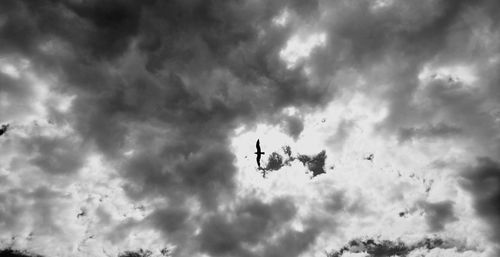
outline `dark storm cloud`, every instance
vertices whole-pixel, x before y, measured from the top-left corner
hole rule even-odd
[[[266,166],[264,169],[266,171],[273,171],[281,169],[285,164],[284,164],[283,160],[283,156],[282,156],[278,153],[274,152],[270,154],[267,161]]]
[[[133,1],[41,1],[36,2],[22,1],[3,1],[2,6],[3,13],[7,18],[0,33],[3,42],[1,50],[12,53],[18,52],[33,57],[45,58],[38,48],[40,43],[44,43],[52,39],[60,39],[69,45],[75,51],[90,58],[107,59],[121,54],[127,47],[132,36],[136,34],[141,10],[141,5]],[[47,62],[57,61],[46,59]]]
[[[290,199],[283,198],[277,199],[270,203],[264,203],[257,199],[250,199],[245,201],[234,210],[234,215],[222,213],[216,215],[210,218],[203,224],[201,233],[198,237],[201,250],[215,256],[262,256],[257,253],[251,251],[249,247],[254,246],[260,243],[267,244],[273,234],[294,217],[296,213],[296,208]],[[282,239],[285,240],[294,240],[292,239]],[[291,247],[291,244],[285,247]],[[281,243],[286,245],[286,242]]]
[[[29,60],[35,72],[53,75],[59,79],[53,89],[76,96],[67,115],[50,109],[49,117],[64,122],[77,131],[75,137],[96,148],[121,172],[126,194],[135,200],[162,197],[174,203],[181,203],[187,199],[197,199],[203,208],[215,209],[223,197],[230,198],[234,190],[234,157],[229,148],[229,139],[234,128],[243,123],[271,120],[285,107],[315,107],[326,103],[329,97],[325,92],[325,85],[310,83],[301,68],[288,69],[278,54],[292,33],[291,27],[280,27],[273,24],[272,19],[286,8],[305,19],[317,10],[317,3],[304,4],[297,2],[275,1],[268,3],[245,1],[36,1],[2,1],[0,14],[6,18],[0,29],[0,53],[19,56]],[[48,173],[63,174],[79,171],[83,156],[69,138],[34,138],[26,146],[33,155],[29,162]],[[188,211],[168,208],[154,213],[150,220],[158,221],[165,215],[178,223],[158,223],[161,231],[176,232],[187,226],[184,220],[189,215]],[[8,85],[10,95],[19,95],[19,99],[30,97],[30,92],[20,92],[13,79],[1,77]],[[298,137],[303,125],[299,120],[291,119],[288,127],[291,134]],[[128,150],[134,150],[130,158],[123,154]]]
[[[427,223],[429,227],[430,231],[434,231],[434,232],[443,230],[446,224],[450,222],[456,221],[457,219],[454,214],[453,208],[454,202],[450,201],[445,201],[437,202],[433,203],[424,201],[421,201],[416,204],[425,211]]]
[[[293,10],[303,17],[306,17],[314,15],[318,12],[319,4],[320,1],[316,0],[306,1],[295,0],[291,0],[289,4],[291,10]]]
[[[410,1],[396,1],[377,9],[374,1],[339,1],[323,3],[325,12],[329,14],[323,27],[329,32],[325,47],[313,52],[313,57],[310,62],[315,68],[310,70],[320,78],[329,78],[333,72],[344,70],[354,70],[369,83],[359,88],[370,96],[379,93],[388,107],[388,116],[378,125],[381,130],[391,136],[402,131],[402,139],[411,134],[428,136],[442,133],[440,129],[428,127],[430,121],[434,124],[451,124],[465,134],[474,137],[480,144],[487,143],[488,153],[498,152],[496,145],[491,145],[491,138],[496,136],[498,127],[493,116],[484,107],[485,102],[498,102],[498,87],[492,87],[492,81],[498,84],[498,76],[491,70],[498,70],[498,63],[484,66],[491,54],[497,53],[498,43],[484,44],[489,38],[478,39],[475,34],[485,26],[494,39],[498,29],[488,24],[498,21],[498,15],[491,11],[500,9],[498,1],[427,1],[423,4],[417,4]],[[421,81],[419,76],[426,67],[432,72],[437,72],[430,64],[438,66],[471,65],[478,68],[477,76],[480,90],[466,90],[467,82],[436,78],[427,81]],[[424,97],[426,101],[419,102]]]
[[[341,190],[330,193],[326,198],[324,204],[325,209],[331,214],[335,214],[341,212],[346,212],[350,215],[356,215],[362,213],[366,211],[366,207],[367,205],[364,200],[360,199],[350,199],[345,191],[339,191]]]
[[[400,142],[411,140],[414,138],[418,139],[419,138],[446,138],[452,136],[458,135],[463,131],[459,128],[445,124],[438,124],[433,126],[432,125],[424,127],[417,127],[401,128],[399,129],[398,138]]]
[[[314,227],[307,227],[304,231],[288,230],[282,236],[278,237],[276,241],[268,245],[260,256],[270,257],[277,256],[298,256],[308,249],[314,242],[319,233],[319,229]]]
[[[140,248],[142,249],[140,249],[133,251],[126,251],[122,253],[119,254],[118,257],[149,257],[153,256],[153,251],[149,250],[145,249],[147,250]],[[158,251],[160,254],[160,256],[170,257],[172,252],[171,251],[171,250],[167,248],[163,248]]]
[[[325,161],[327,156],[325,150],[324,150],[319,153],[315,155],[310,156],[306,155],[299,155],[298,154],[297,159],[312,172],[312,177],[322,174],[327,172],[324,169]]]
[[[298,117],[290,116],[291,117],[287,117],[284,121],[284,125],[285,130],[290,136],[296,140],[300,135],[304,128],[304,125],[302,120]]]
[[[45,186],[41,186],[34,189],[27,188],[25,189],[13,189],[9,190],[5,193],[0,194],[0,228],[4,231],[9,231],[18,229],[23,227],[26,221],[25,217],[30,217],[33,224],[31,229],[41,233],[60,230],[61,228],[54,216],[57,212],[57,207],[54,203],[61,203],[66,199],[62,192],[55,191]],[[33,213],[37,213],[32,217],[29,215]]]
[[[468,250],[464,247],[451,240],[444,240],[440,238],[425,238],[417,242],[409,244],[399,240],[395,241],[374,239],[353,239],[340,249],[336,251],[327,252],[327,257],[340,257],[344,255],[344,253],[367,253],[369,257],[401,256],[402,257],[409,256],[414,250],[424,250],[429,251],[436,248],[447,249],[456,247],[458,252]]]
[[[129,160],[124,168],[124,176],[128,181],[124,188],[129,196],[135,199],[143,199],[149,196],[159,196],[167,198],[175,202],[182,202],[187,196],[196,196],[201,202],[203,206],[212,208],[216,206],[219,194],[228,193],[234,188],[231,175],[227,173],[235,170],[233,163],[234,156],[228,152],[223,142],[215,142],[199,137],[198,140],[206,140],[212,144],[201,144],[204,142],[188,142],[194,145],[188,150],[196,152],[186,153],[182,153],[182,147],[172,149],[168,151],[169,143],[165,143],[166,151],[159,154],[147,151],[137,153],[134,157]],[[164,159],[169,159],[170,163],[165,163]],[[190,145],[180,145],[186,147]]]
[[[179,208],[169,208],[165,209],[154,210],[156,211],[147,218],[152,220],[153,226],[159,229],[167,234],[172,234],[179,230],[183,228],[188,220],[189,216],[189,211],[185,209]]]
[[[8,108],[0,108],[0,117],[2,117],[2,122],[9,122],[15,120],[15,118],[26,114],[34,111],[35,107],[30,104],[30,99],[36,96],[36,88],[32,87],[27,79],[23,78],[13,78],[4,74],[0,72],[0,94],[5,97],[4,99],[8,101]]]
[[[325,5],[331,8],[332,15],[328,22],[327,27],[329,34],[327,51],[317,52],[316,61],[317,67],[316,71],[328,73],[333,68],[345,66],[353,66],[358,70],[368,69],[375,62],[394,58],[404,52],[407,64],[399,67],[395,66],[394,72],[387,79],[391,82],[405,82],[389,93],[402,98],[394,98],[394,105],[401,105],[411,94],[417,67],[420,61],[434,56],[445,45],[446,32],[453,23],[464,6],[465,1],[430,1],[425,4],[416,4],[410,1],[399,1],[392,4],[387,8],[377,11],[373,10],[374,3],[369,1],[360,1],[354,2],[340,1],[325,3]]]
[[[326,153],[324,150],[317,154],[312,156],[299,154],[296,156],[292,156],[292,151],[290,146],[283,146],[282,149],[285,155],[285,157],[277,152],[273,152],[269,155],[267,160],[266,165],[263,169],[265,171],[276,171],[281,169],[282,167],[291,165],[291,162],[297,160],[301,162],[312,173],[312,177],[325,173],[324,167],[326,158]]]
[[[464,135],[472,136],[478,144],[484,144],[489,153],[495,154],[495,146],[498,142],[490,139],[498,137],[498,125],[493,116],[481,106],[484,102],[495,101],[496,93],[492,91],[486,91],[479,93],[472,90],[467,90],[458,85],[449,85],[448,81],[437,79],[430,82],[422,91],[423,96],[431,100],[427,108],[429,113],[437,114],[446,118],[446,122],[455,123],[454,128],[442,129],[435,128],[434,135],[437,132],[447,134],[452,133],[460,133]],[[479,152],[476,154],[487,154]],[[427,116],[430,118],[433,116]]]
[[[36,255],[32,253],[25,251],[16,250],[16,249],[7,248],[7,249],[0,250],[0,256],[7,257],[44,257],[40,255]]]
[[[30,156],[29,162],[41,170],[50,174],[59,175],[76,173],[82,166],[86,157],[85,150],[81,143],[77,139],[69,137],[56,137],[36,136],[34,137],[25,139],[24,148],[27,148],[24,152]]]
[[[486,221],[490,228],[490,237],[491,241],[497,244],[500,242],[500,165],[497,161],[487,158],[479,158],[475,164],[465,169],[461,177],[461,186],[471,193],[473,197],[473,205],[478,215]]]
[[[335,90],[327,88],[332,77],[346,69],[353,69],[363,75],[370,85],[360,88],[366,92],[380,94],[387,100],[389,115],[379,126],[390,133],[409,129],[414,138],[440,133],[427,124],[456,124],[461,131],[472,134],[486,144],[489,151],[498,126],[492,116],[480,108],[485,99],[496,103],[499,98],[497,78],[488,73],[488,85],[480,95],[457,89],[464,83],[435,79],[424,89],[420,88],[418,74],[431,61],[446,63],[453,56],[463,57],[470,51],[472,28],[463,17],[473,9],[494,22],[500,5],[495,1],[428,1],[424,4],[408,1],[397,1],[386,9],[374,12],[370,1],[204,1],[111,1],[54,1],[7,1],[0,2],[0,54],[29,59],[36,73],[58,77],[53,89],[76,96],[67,115],[50,109],[49,116],[65,123],[76,131],[74,137],[34,138],[25,146],[31,164],[50,174],[75,174],[81,166],[85,155],[78,151],[74,139],[93,145],[120,173],[126,194],[133,200],[163,198],[174,206],[154,211],[148,220],[166,234],[176,234],[191,229],[188,224],[193,214],[181,204],[193,198],[201,203],[200,213],[212,213],[225,199],[234,197],[236,168],[229,144],[233,129],[243,124],[281,120],[281,110],[289,106],[313,108],[325,105]],[[197,239],[202,250],[215,256],[225,255],[254,256],[243,244],[259,245],[273,229],[279,230],[296,212],[286,200],[266,204],[256,200],[239,206],[234,213],[214,215],[206,220]],[[288,70],[279,53],[294,31],[290,25],[276,26],[271,20],[286,8],[294,15],[295,26],[303,19],[308,22],[314,17],[326,17],[318,26],[325,30],[327,38],[325,46],[314,50],[307,77],[303,65]],[[308,247],[318,234],[318,230],[306,228],[302,231],[289,230],[266,245],[261,256],[296,255]],[[470,191],[476,195],[476,207],[485,219],[498,225],[494,207],[484,207],[494,199],[475,183],[483,177],[465,176]],[[35,95],[25,82],[0,74],[1,90],[14,102],[26,102]],[[302,155],[299,159],[315,176],[324,172],[325,151],[315,156]],[[0,110],[2,117],[15,118],[15,114],[30,113],[32,106],[11,106]],[[430,205],[429,210],[437,213],[431,226],[438,228],[444,224],[441,218],[447,207]],[[286,126],[290,136],[299,137],[303,123],[293,119]],[[417,93],[430,99],[430,107],[410,104]],[[131,222],[116,228],[115,242],[125,237]],[[457,47],[452,41],[455,36],[469,43]],[[338,132],[346,134],[350,126],[347,122]],[[130,157],[123,154],[133,149]],[[226,216],[239,215],[232,219]]]

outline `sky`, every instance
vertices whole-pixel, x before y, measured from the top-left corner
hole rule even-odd
[[[500,2],[495,0],[335,0],[230,0],[226,1],[204,0],[64,0],[4,0],[0,2],[0,124],[4,124],[0,138],[0,250],[42,256],[149,257],[166,256],[185,257],[301,257],[464,256],[500,257],[500,17]],[[254,152],[257,138],[264,153],[259,170]]]

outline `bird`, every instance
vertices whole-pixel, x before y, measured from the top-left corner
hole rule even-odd
[[[254,153],[257,155],[256,158],[257,163],[260,170],[261,166],[260,163],[261,155],[265,154],[266,153],[261,151],[260,143],[259,138],[256,143],[256,147],[257,151]]]
[[[373,153],[371,154],[368,155],[370,156],[364,157],[364,159],[369,161],[373,161],[374,157],[374,154]]]
[[[10,124],[3,124],[0,129],[0,136],[6,133],[8,129],[9,125]]]

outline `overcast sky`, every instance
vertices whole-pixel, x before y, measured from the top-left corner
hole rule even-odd
[[[44,256],[118,256],[130,251],[155,256],[196,257],[274,257],[407,256],[500,257],[500,2],[496,0],[307,0],[174,0],[166,1],[62,0],[1,0],[0,5],[0,124],[8,124],[0,137],[0,249],[10,248]],[[264,152],[259,171],[254,154],[257,138]]]

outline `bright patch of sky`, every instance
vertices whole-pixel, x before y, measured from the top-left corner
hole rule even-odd
[[[441,66],[435,67],[432,65],[425,66],[424,68],[418,76],[421,81],[429,81],[435,79],[442,79],[451,82],[459,82],[463,83],[465,87],[473,87],[475,83],[478,79],[475,73],[475,68],[467,65],[458,65],[454,65],[446,66]]]
[[[285,9],[277,16],[273,19],[273,23],[280,26],[284,26],[288,23],[290,18],[290,14],[288,10],[286,9]]]
[[[288,41],[285,46],[280,52],[280,56],[286,63],[288,68],[292,68],[296,66],[299,62],[305,59],[309,56],[311,52],[314,48],[323,46],[326,41],[326,33],[317,32],[319,33],[303,34],[298,34],[291,37]]]
[[[464,233],[474,233],[475,240],[465,243],[473,247],[481,247],[482,223],[474,217],[474,212],[470,207],[465,193],[455,186],[456,182],[450,175],[450,171],[435,169],[430,166],[434,156],[444,151],[455,152],[455,156],[463,156],[467,153],[446,142],[434,143],[431,149],[417,141],[411,146],[399,144],[395,138],[389,139],[378,134],[376,127],[388,114],[385,108],[361,93],[334,100],[325,110],[305,115],[304,119],[305,127],[300,137],[296,140],[285,134],[280,126],[262,124],[252,129],[239,128],[233,140],[232,145],[237,159],[239,190],[242,195],[252,193],[270,199],[281,196],[293,196],[299,203],[299,212],[304,217],[323,211],[323,218],[342,220],[342,237],[336,232],[326,230],[321,239],[315,246],[316,250],[324,249],[336,241],[340,246],[348,239],[368,235],[394,239],[403,238],[407,240],[425,237],[429,228],[424,225],[432,214],[419,207],[418,201],[438,202],[453,199],[455,214],[459,219],[446,225],[446,230],[440,235],[456,238],[460,240],[468,240]],[[275,151],[286,157],[279,147],[287,145],[291,147],[293,154],[314,154],[325,148],[327,156],[325,167],[326,173],[312,179],[306,168],[298,161],[271,173],[264,179],[257,169],[254,152],[255,146],[248,142],[254,142],[260,139],[262,149],[267,153],[263,157],[264,165],[271,152]],[[332,140],[332,136],[338,135],[345,121],[349,121],[348,134],[340,135],[339,141]],[[344,206],[339,210],[324,208],[325,204]],[[375,154],[372,161],[365,159],[371,154]],[[399,213],[404,213],[405,217],[401,217]]]

